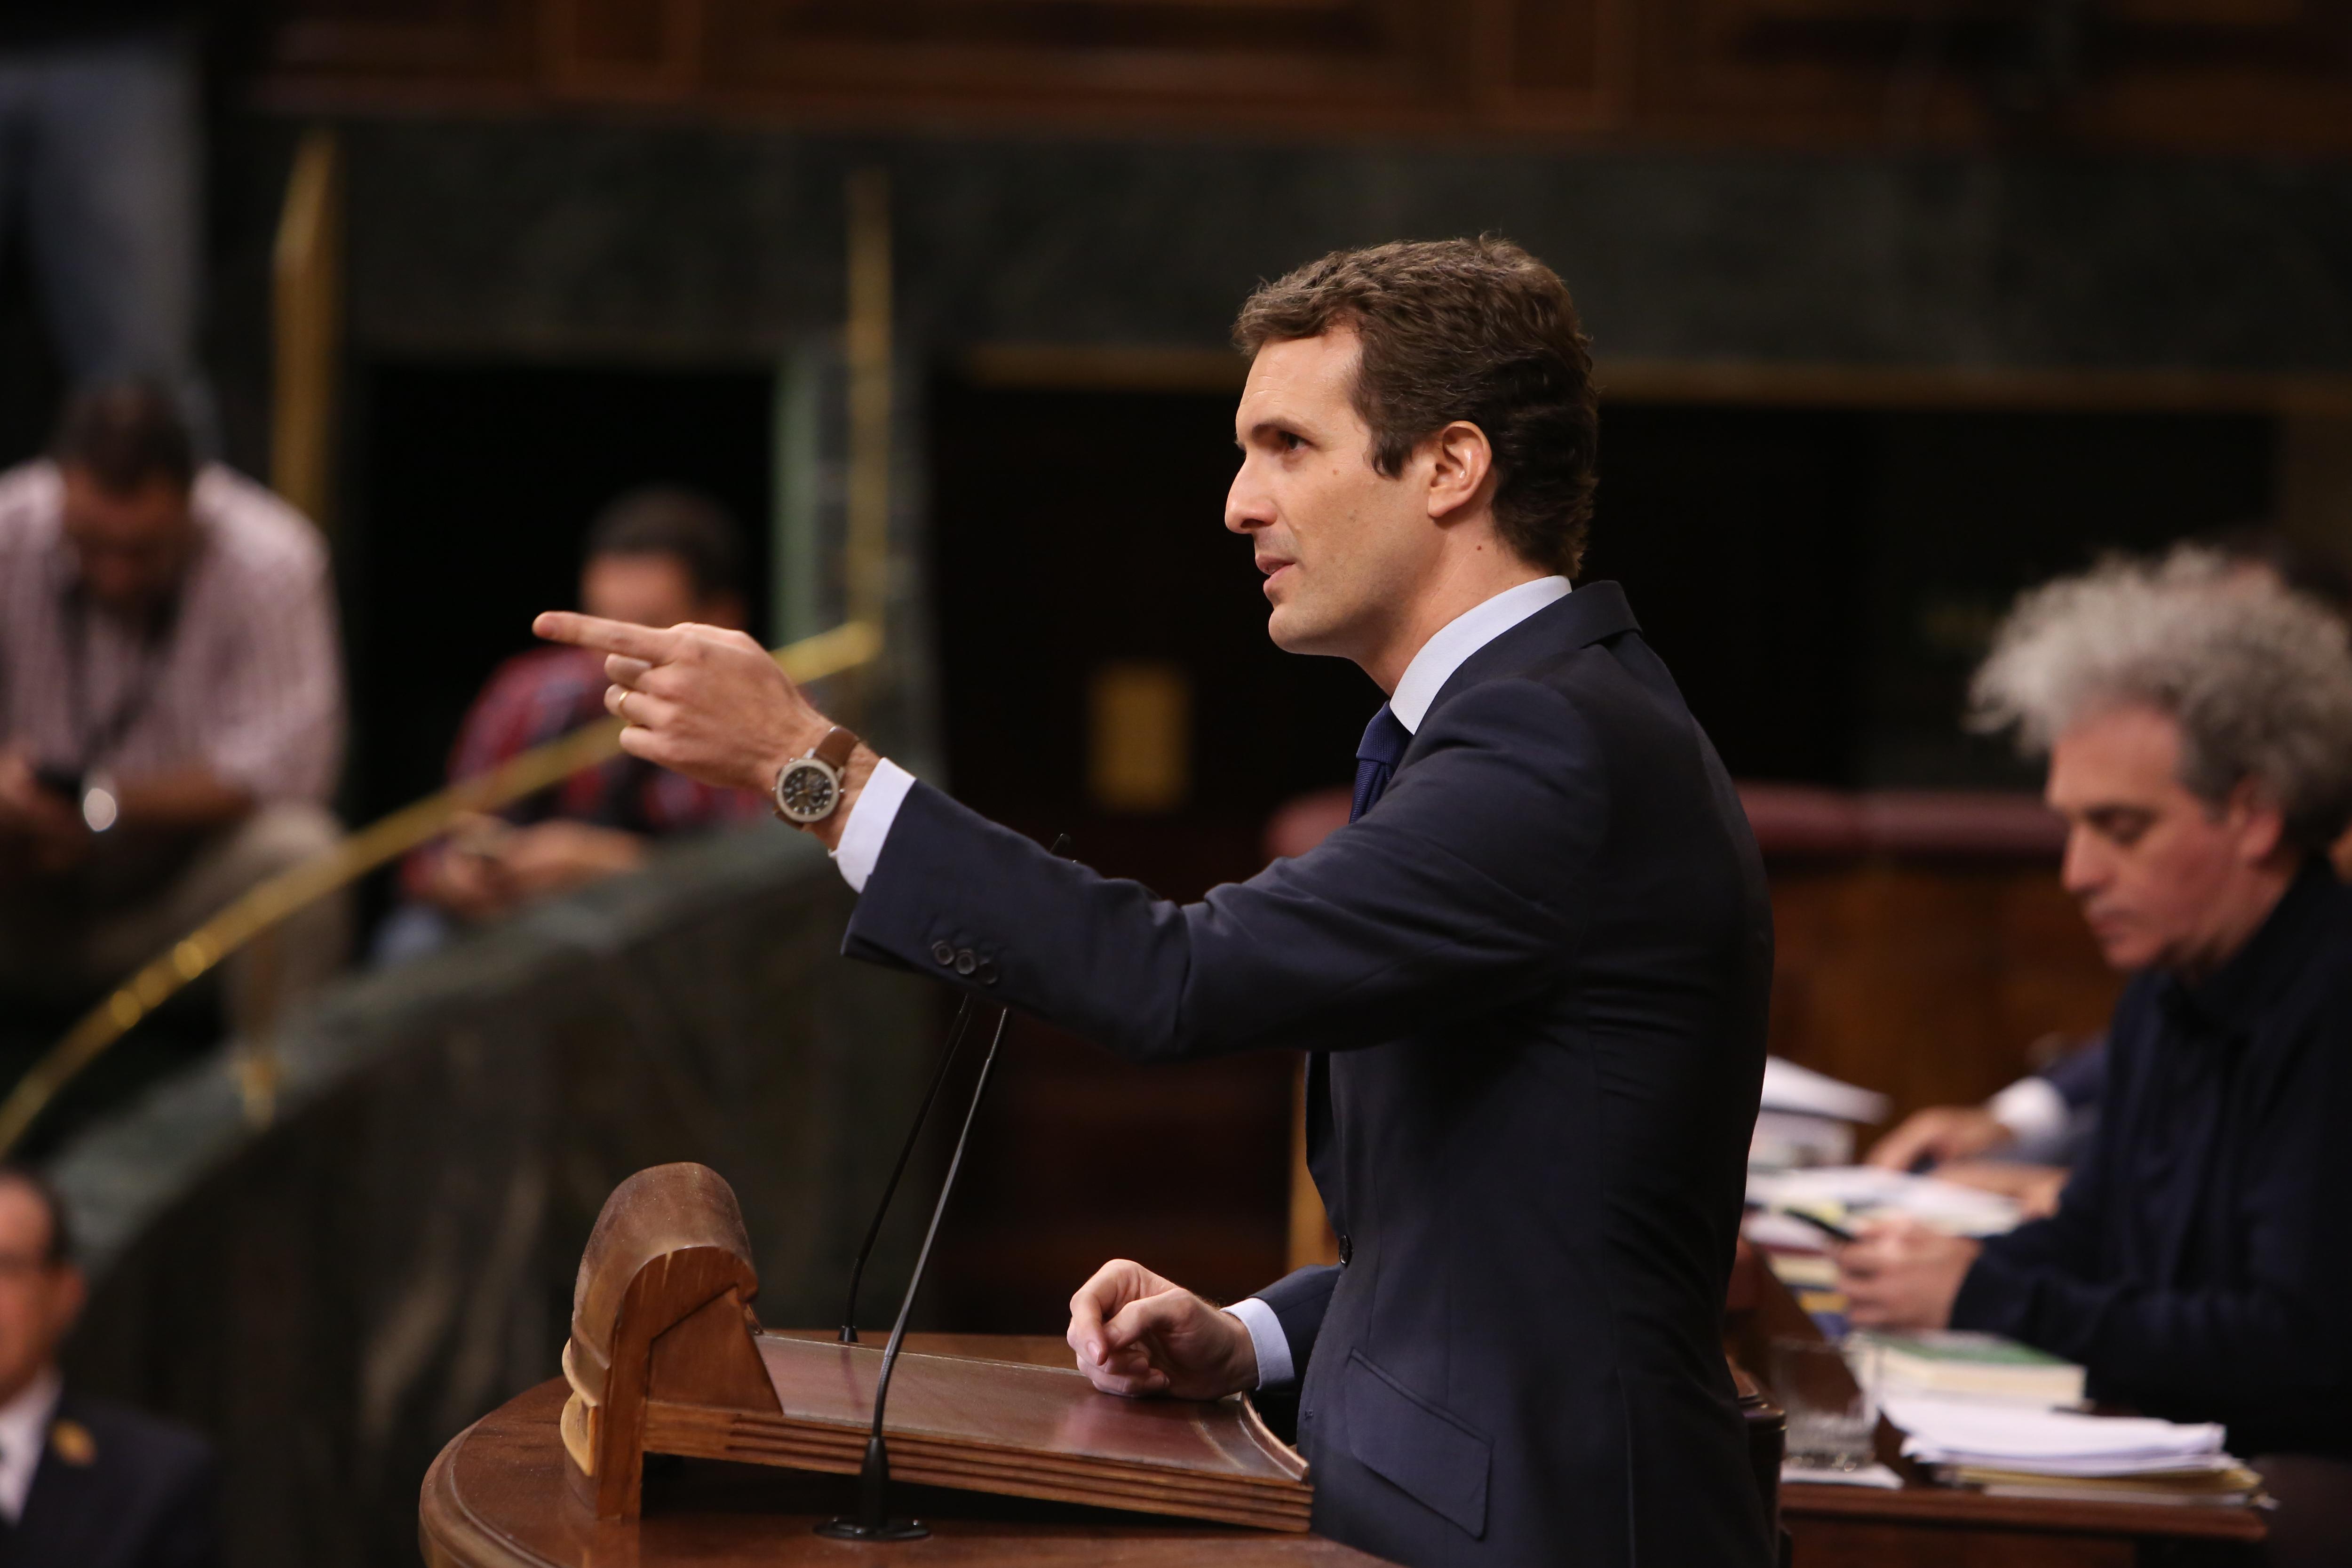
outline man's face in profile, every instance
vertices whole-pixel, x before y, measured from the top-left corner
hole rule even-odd
[[[1434,557],[1439,540],[1422,488],[1381,475],[1371,464],[1370,432],[1351,402],[1360,351],[1357,334],[1342,328],[1311,339],[1268,342],[1255,354],[1236,415],[1236,438],[1244,458],[1228,496],[1225,526],[1250,538],[1270,605],[1269,634],[1286,651],[1360,658],[1382,641],[1394,616]],[[1423,460],[1417,454],[1404,465],[1407,478]]]
[[[15,1395],[50,1361],[76,1318],[83,1300],[83,1282],[78,1268],[50,1260],[51,1229],[44,1204],[19,1180],[0,1181],[0,1402]]]
[[[195,533],[186,492],[168,479],[157,478],[129,492],[111,489],[79,464],[63,467],[63,531],[78,559],[82,582],[91,599],[103,609],[129,619],[152,614],[173,595],[194,548]]]
[[[2231,913],[2243,907],[2243,883],[2254,874],[2254,863],[2275,844],[2275,818],[2267,831],[2237,802],[2217,813],[2179,782],[2182,735],[2175,720],[2152,707],[2126,706],[2080,721],[2058,737],[2052,750],[2047,798],[2070,825],[2062,879],[2077,900],[2106,962],[2121,971],[2152,967],[2199,969],[2224,960]]]

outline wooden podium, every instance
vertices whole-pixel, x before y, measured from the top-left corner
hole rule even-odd
[[[933,1541],[886,1546],[825,1542],[810,1532],[814,1519],[841,1510],[866,1447],[879,1350],[762,1331],[751,1310],[758,1286],[734,1194],[713,1171],[687,1163],[643,1171],[615,1190],[593,1231],[578,1276],[563,1378],[520,1397],[453,1440],[426,1477],[419,1521],[425,1558],[441,1568],[626,1563],[652,1568],[674,1555],[698,1563],[835,1561],[844,1553],[904,1552],[965,1562],[1094,1561],[1114,1539],[1119,1562],[1363,1563],[1375,1561],[1306,1533],[1312,1495],[1303,1459],[1267,1431],[1247,1401],[1126,1400],[1097,1392],[1052,1342],[911,1340],[895,1369],[886,1430],[894,1481],[908,1484],[939,1531]],[[646,1479],[648,1455],[737,1462]]]

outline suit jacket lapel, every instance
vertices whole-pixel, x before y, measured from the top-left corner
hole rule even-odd
[[[68,1461],[45,1434],[45,1445],[12,1542],[9,1561],[22,1565],[94,1562],[89,1536],[93,1526],[106,1516],[99,1468],[106,1457],[100,1453],[80,1463]],[[60,1401],[50,1426],[53,1433],[58,1422],[79,1420],[76,1401],[69,1391]]]

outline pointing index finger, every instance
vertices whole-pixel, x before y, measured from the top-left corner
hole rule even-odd
[[[680,638],[675,629],[661,629],[570,612],[545,612],[534,618],[533,632],[542,638],[609,654],[619,654],[657,664],[668,661],[675,654]]]

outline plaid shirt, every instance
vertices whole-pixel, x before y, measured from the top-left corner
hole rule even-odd
[[[153,630],[129,626],[80,601],[78,560],[62,530],[62,479],[54,464],[42,459],[0,473],[0,745],[27,753],[35,763],[71,773],[103,771],[129,780],[195,765],[263,800],[326,801],[340,768],[345,703],[328,554],[315,529],[302,515],[264,488],[215,463],[199,471],[190,499],[198,541],[166,626]]]
[[[468,712],[451,753],[448,773],[452,782],[487,773],[512,757],[607,716],[602,699],[608,685],[601,655],[579,648],[550,647],[517,655],[498,668]],[[658,837],[720,827],[758,818],[767,807],[761,796],[707,784],[625,754],[573,774],[559,784],[506,808],[501,815],[520,826],[562,818]],[[412,855],[404,874],[411,893],[421,893],[436,845]]]

